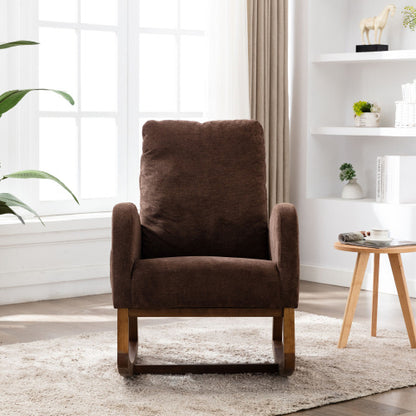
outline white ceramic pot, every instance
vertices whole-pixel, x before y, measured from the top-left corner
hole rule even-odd
[[[361,187],[357,182],[357,179],[354,178],[349,181],[344,187],[342,191],[342,198],[345,199],[359,199],[363,198],[363,191]]]
[[[354,125],[357,127],[379,127],[379,125],[380,113],[364,112],[360,116],[354,115]]]

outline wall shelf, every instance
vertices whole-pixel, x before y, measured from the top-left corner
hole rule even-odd
[[[314,135],[349,136],[356,136],[363,137],[361,136],[384,137],[416,137],[416,128],[405,128],[383,127],[375,128],[353,127],[319,127],[311,129],[311,134]]]
[[[335,197],[310,197],[309,199],[320,201],[339,203],[346,204],[372,204],[376,206],[383,207],[409,207],[413,208],[416,207],[416,203],[410,203],[398,204],[392,203],[378,202],[373,198],[350,199],[346,199],[339,197],[333,196]]]
[[[379,52],[343,53],[335,53],[321,54],[311,61],[313,63],[360,63],[371,62],[375,63],[380,62],[395,62],[416,61],[416,50],[396,50]]]
[[[340,197],[334,197],[336,196],[333,197],[313,197],[309,199],[311,199],[319,201],[331,202],[340,203],[349,203],[360,204],[364,203],[373,204],[385,204],[376,202],[376,200],[372,198],[351,199],[344,199]]]

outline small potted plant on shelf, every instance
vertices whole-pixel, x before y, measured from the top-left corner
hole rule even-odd
[[[403,27],[408,28],[412,31],[415,31],[416,27],[416,8],[412,6],[405,6],[401,13],[402,13],[403,19]]]
[[[381,109],[376,103],[372,103],[365,101],[358,101],[353,104],[354,116],[354,123],[356,127],[378,127],[379,125],[380,113]]]
[[[342,182],[348,181],[344,187],[342,191],[342,198],[347,199],[359,199],[363,198],[363,191],[361,187],[357,182],[356,173],[351,163],[343,163],[340,167],[340,172],[339,177]]]

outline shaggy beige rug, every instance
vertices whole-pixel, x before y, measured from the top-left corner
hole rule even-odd
[[[115,332],[98,333],[29,343],[0,346],[0,415],[92,415],[142,416],[211,415],[224,416],[279,415],[334,402],[346,400],[405,386],[416,385],[416,351],[410,349],[407,334],[384,331],[376,338],[370,338],[368,327],[353,324],[348,347],[342,350],[336,348],[341,322],[335,319],[298,312],[296,316],[297,350],[297,371],[288,379],[273,375],[253,374],[231,375],[141,376],[127,380],[118,375],[115,363],[116,357]],[[141,355],[177,362],[259,361],[272,360],[271,347],[271,319],[259,318],[195,318],[169,324],[145,326],[141,331]]]

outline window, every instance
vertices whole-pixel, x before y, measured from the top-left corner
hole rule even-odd
[[[34,121],[38,135],[31,157],[31,165],[57,176],[78,195],[82,206],[77,207],[65,192],[52,183],[39,181],[32,189],[32,199],[42,214],[81,212],[110,210],[116,202],[126,200],[137,201],[139,192],[138,183],[142,125],[149,119],[185,119],[202,120],[204,107],[207,50],[205,34],[206,0],[38,0],[35,21],[39,41],[38,54],[38,87],[64,90],[74,97],[76,104],[71,106],[55,94],[43,93],[38,96],[38,113]]]
[[[123,141],[123,109],[121,103],[125,99],[126,89],[123,84],[125,70],[121,54],[125,53],[119,21],[119,6],[116,0],[68,0],[62,1],[38,0],[39,72],[39,86],[65,90],[74,97],[76,104],[72,107],[54,94],[39,94],[39,124],[38,163],[39,169],[47,171],[60,178],[81,200],[81,211],[106,209],[123,195],[123,171],[118,167],[126,164],[122,158]],[[51,205],[56,210],[76,209],[67,193],[49,181],[39,182],[38,197],[43,209]]]

